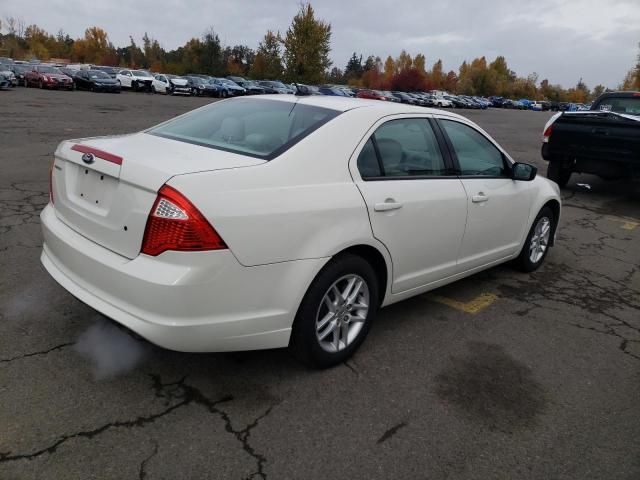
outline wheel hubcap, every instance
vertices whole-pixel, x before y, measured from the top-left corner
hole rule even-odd
[[[548,217],[541,217],[535,225],[533,234],[531,238],[529,249],[530,254],[529,258],[532,263],[538,263],[544,255],[547,249],[549,243],[551,222]]]
[[[316,317],[316,336],[320,345],[325,351],[334,353],[343,350],[355,340],[360,332],[367,318],[369,309],[369,290],[366,281],[358,275],[352,274],[340,278],[327,290],[318,309]]]

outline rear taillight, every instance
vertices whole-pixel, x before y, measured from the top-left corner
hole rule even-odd
[[[551,124],[544,130],[543,135],[543,143],[547,143],[552,133],[552,130],[553,124]]]
[[[164,185],[160,190],[157,198],[149,215],[147,222],[141,250],[145,254],[155,256],[167,250],[188,251],[218,250],[227,248],[226,244],[211,225],[192,203],[179,192],[168,185]]]
[[[51,163],[50,167],[49,178],[49,194],[51,203],[54,204],[53,185],[53,174],[55,162],[55,160]]]

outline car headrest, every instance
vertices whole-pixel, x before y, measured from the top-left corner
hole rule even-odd
[[[227,142],[238,142],[244,140],[245,136],[245,125],[244,120],[238,118],[232,117],[226,117],[222,122],[220,128],[220,135],[223,140]]]

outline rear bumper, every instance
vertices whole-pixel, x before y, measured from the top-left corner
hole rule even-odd
[[[288,345],[291,328],[298,306],[309,284],[327,260],[321,259],[286,262],[255,267],[242,267],[229,250],[206,252],[166,252],[157,257],[142,255],[130,260],[106,249],[80,235],[58,219],[52,206],[48,205],[41,214],[44,240],[41,260],[45,268],[58,283],[80,300],[155,344],[168,349],[191,352],[246,350],[284,347]]]

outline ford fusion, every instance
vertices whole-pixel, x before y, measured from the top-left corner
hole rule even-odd
[[[396,103],[336,97],[274,95],[229,99],[205,106],[140,133],[64,141],[57,148],[51,170],[50,202],[41,214],[44,236],[41,260],[52,277],[77,298],[159,346],[180,351],[226,351],[289,347],[303,362],[316,367],[329,367],[348,358],[364,341],[378,309],[508,261],[527,272],[539,268],[553,243],[560,210],[558,185],[536,175],[536,167],[514,161],[490,136],[469,120],[452,113]]]

